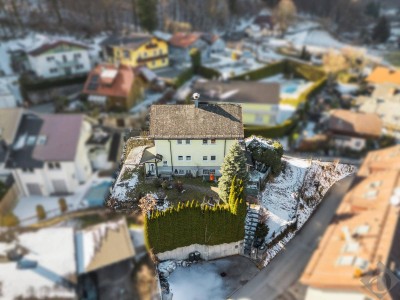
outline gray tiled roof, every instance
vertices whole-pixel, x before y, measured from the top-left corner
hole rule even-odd
[[[198,108],[193,105],[152,105],[150,115],[150,138],[159,139],[179,139],[183,138],[200,139],[204,138],[239,139],[244,137],[244,132],[242,120],[242,110],[240,105],[228,104],[222,104],[218,105],[210,104],[199,104]]]

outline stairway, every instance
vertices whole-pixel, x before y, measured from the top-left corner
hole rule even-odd
[[[245,222],[245,229],[244,250],[244,255],[249,256],[251,255],[251,248],[254,238],[257,225],[259,221],[259,216],[260,208],[261,207],[258,206],[254,207],[248,207]]]

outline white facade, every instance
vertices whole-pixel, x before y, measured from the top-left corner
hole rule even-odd
[[[31,70],[35,72],[37,76],[44,78],[50,78],[66,76],[87,73],[91,70],[91,64],[88,50],[76,47],[72,47],[65,50],[56,51],[59,48],[55,48],[36,56],[28,55]]]
[[[337,148],[343,149],[347,148],[355,151],[359,151],[363,150],[366,146],[366,140],[365,138],[353,137],[343,136],[339,136],[335,135],[334,137],[333,135],[333,140]]]
[[[197,140],[183,139],[181,140],[155,140],[155,144],[156,154],[162,155],[162,161],[157,164],[159,174],[166,173],[171,173],[175,175],[184,175],[190,172],[194,176],[198,176],[207,175],[213,172],[216,176],[220,176],[220,168],[226,155],[231,147],[236,141],[232,139],[228,140],[212,139]],[[146,164],[146,171],[155,174],[155,166],[150,164]]]
[[[52,194],[67,194],[74,193],[80,184],[84,183],[88,180],[92,173],[92,170],[85,143],[91,133],[90,125],[86,122],[84,122],[82,127],[80,136],[74,161],[65,161],[61,162],[51,161],[46,161],[42,168],[27,169],[29,168],[21,169],[21,168],[13,170],[13,175],[21,193],[25,196],[39,195],[48,196]]]
[[[17,95],[13,92],[16,92],[14,90],[18,89],[20,88],[14,86],[19,84],[17,79],[13,82],[9,80],[6,78],[0,78],[0,109],[5,108],[12,108],[17,107],[18,102]]]

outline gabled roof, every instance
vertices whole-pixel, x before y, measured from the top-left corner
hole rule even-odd
[[[152,35],[144,34],[134,33],[129,35],[123,36],[117,36],[113,35],[107,38],[101,42],[102,47],[103,46],[111,46],[109,47],[118,46],[123,46],[124,48],[128,48],[132,50],[134,50],[138,48],[152,39]]]
[[[117,221],[111,221],[106,223],[102,223],[91,227],[86,228],[76,233],[77,262],[78,270],[78,274],[83,274],[102,268],[121,261],[133,258],[135,255],[130,234],[125,219],[122,219]]]
[[[248,81],[235,81],[223,82],[215,80],[208,81],[198,80],[193,84],[193,91],[200,93],[201,99],[221,103],[234,103],[238,104],[242,103],[265,104],[279,104],[280,98],[280,85],[277,83],[268,83]]]
[[[244,137],[244,132],[242,120],[242,110],[241,106],[232,104],[221,104],[217,105],[211,104],[199,104],[197,108],[195,105],[152,105],[150,113],[150,132],[149,137],[155,139],[179,139],[190,138],[194,139],[213,138],[240,139]]]
[[[186,48],[190,46],[195,43],[195,42],[201,38],[201,33],[191,33],[177,32],[179,33],[175,33],[170,39],[169,42],[171,46],[182,48]]]
[[[115,66],[111,64],[102,64],[95,67],[89,74],[85,84],[83,94],[126,98],[129,94],[131,90],[135,77],[133,70],[129,67],[124,65]]]
[[[382,122],[377,114],[355,112],[348,110],[337,109],[330,112],[330,116],[328,122],[328,130],[334,133],[368,137],[379,137],[381,134],[382,126]]]
[[[373,84],[390,83],[398,85],[400,85],[400,70],[397,70],[385,67],[376,67],[373,71],[366,79],[366,81]]]
[[[28,52],[29,55],[34,56],[38,56],[50,50],[58,47],[62,45],[68,45],[83,49],[89,49],[89,47],[85,45],[74,42],[62,40],[58,40],[58,41],[43,44],[37,48],[34,49]]]

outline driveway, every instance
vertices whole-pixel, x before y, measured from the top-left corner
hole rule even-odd
[[[279,296],[286,293],[289,288],[297,282],[318,244],[320,238],[329,224],[344,196],[353,181],[354,176],[349,176],[337,183],[330,189],[315,213],[294,238],[288,243],[286,248],[265,268],[259,273],[249,282],[240,289],[233,293],[228,299],[247,300],[275,300]],[[282,299],[296,299],[296,297],[288,297],[291,295],[285,295]]]

